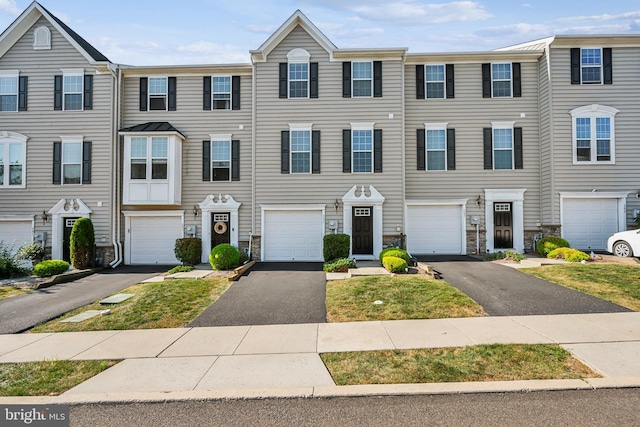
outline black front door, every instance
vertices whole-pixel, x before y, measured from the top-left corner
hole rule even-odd
[[[372,207],[354,207],[352,217],[352,254],[371,255],[373,254],[373,211]]]
[[[508,249],[513,248],[513,236],[512,213],[512,203],[494,203],[494,249]]]
[[[211,213],[211,248],[224,243],[230,243],[230,213]]]
[[[70,256],[70,237],[73,226],[75,222],[78,218],[64,218],[63,221],[63,260],[71,263]]]

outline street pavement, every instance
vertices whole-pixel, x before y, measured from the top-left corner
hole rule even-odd
[[[40,323],[56,318],[69,311],[104,298],[112,294],[156,275],[160,272],[167,271],[169,267],[163,266],[124,266],[114,269],[108,269],[72,282],[58,284],[50,287],[35,290],[31,292],[0,301],[0,334],[18,333],[27,330]]]

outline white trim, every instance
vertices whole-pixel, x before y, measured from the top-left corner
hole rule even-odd
[[[307,50],[300,48],[295,48],[287,53],[287,58],[289,63],[308,63],[310,59],[311,55]]]
[[[425,172],[444,172],[448,170],[448,136],[447,127],[448,123],[424,123],[425,127],[425,141],[424,139],[425,147],[424,146],[425,153]],[[429,143],[428,132],[431,131],[444,131],[444,146],[442,150],[439,149],[435,150],[436,149],[428,150]],[[429,169],[429,165],[428,156],[429,151],[440,151],[444,152],[444,169]]]
[[[261,233],[262,237],[260,240],[260,260],[265,261],[265,223],[266,217],[265,213],[268,211],[321,211],[322,226],[324,231],[324,229],[326,210],[326,204],[260,204],[261,212]]]
[[[580,68],[580,85],[594,86],[595,85],[604,85],[604,56],[602,47],[581,47],[580,50],[579,64]],[[598,83],[594,81],[586,83],[584,82],[583,71],[584,68],[598,68],[595,66],[588,66],[590,65],[585,66],[582,64],[583,52],[585,50],[599,50],[600,54],[600,64],[599,68],[600,72],[600,79]]]
[[[574,165],[597,164],[615,164],[615,116],[620,110],[605,105],[597,104],[590,104],[568,111],[571,116],[572,138],[572,161]],[[590,118],[590,154],[591,160],[587,161],[577,161],[577,132],[576,119],[579,118]],[[595,118],[609,118],[610,122],[610,135],[609,140],[610,160],[602,161],[597,161],[597,148],[596,127]]]
[[[169,100],[168,96],[169,90],[169,76],[165,75],[155,75],[147,77],[147,107],[146,111],[169,111],[168,108]],[[157,93],[153,95],[157,97],[164,96],[165,104],[165,109],[151,109],[151,96],[152,96],[150,88],[151,83],[151,79],[159,80],[164,79],[166,84],[165,87],[165,91],[163,95],[157,94]],[[212,96],[213,98],[213,85],[211,90],[212,90]],[[212,80],[212,86],[213,82]]]
[[[213,141],[231,141],[232,139],[232,134],[209,134],[210,138],[210,142]]]
[[[63,259],[63,243],[64,237],[63,230],[64,218],[77,217],[90,218],[92,211],[81,199],[77,198],[64,199],[64,198],[58,201],[47,213],[52,216],[52,238],[51,243],[52,259]]]
[[[496,122],[491,122],[492,128],[492,170],[496,171],[503,170],[515,170],[515,136],[514,129],[515,121],[494,121]],[[495,131],[503,129],[507,129],[511,130],[511,168],[506,169],[504,168],[496,169],[496,160],[495,156],[496,152],[495,141]],[[506,149],[502,148],[496,151],[507,151]]]
[[[432,100],[443,99],[447,99],[447,84],[446,86],[447,78],[447,69],[446,64],[442,63],[425,63],[424,66],[424,96],[425,100],[427,99]],[[429,80],[427,78],[427,67],[443,67],[443,81]],[[443,87],[443,97],[436,97],[428,98],[428,83],[442,83]]]
[[[84,81],[84,74],[85,70],[82,68],[72,69],[61,69],[62,73],[62,111],[84,111],[84,96],[85,92]],[[76,91],[72,92],[67,92],[65,82],[65,77],[80,77],[81,88],[79,92]],[[72,110],[67,108],[66,101],[66,94],[75,95],[81,95],[81,108]]]
[[[0,182],[0,189],[5,190],[15,188],[23,189],[26,188],[27,168],[26,158],[27,150],[27,142],[29,138],[28,136],[18,133],[9,131],[0,131],[0,143],[9,145],[12,144],[20,144],[22,147],[22,157],[21,161],[22,169],[22,181],[21,185],[7,185],[5,186],[3,182]],[[8,181],[10,172],[10,168],[5,168],[5,173]],[[7,147],[7,165],[9,165],[9,147]]]
[[[290,131],[311,131],[312,129],[313,123],[290,123],[288,124]]]
[[[408,219],[408,208],[413,206],[417,207],[424,206],[457,206],[461,207],[460,211],[461,237],[461,254],[465,254],[467,252],[466,225],[466,206],[469,199],[465,198],[463,199],[436,199],[414,200],[405,200],[404,206],[405,205],[403,217],[406,228],[409,224]]]
[[[233,98],[233,76],[228,74],[211,74],[211,111],[228,111],[233,109],[233,104],[232,106]],[[228,93],[229,95],[228,104],[229,108],[221,109],[216,109],[214,104],[216,100],[213,96],[217,93],[220,94],[224,94]],[[229,92],[215,92],[214,89],[215,82],[214,81],[215,78],[229,78]]]
[[[237,201],[229,194],[224,195],[220,194],[217,196],[212,194],[205,197],[203,201],[198,204],[201,211],[201,221],[202,253],[201,261],[207,264],[209,255],[211,251],[211,213],[220,212],[230,212],[230,244],[238,248],[239,242],[238,230],[239,224],[239,218],[238,214],[239,208],[243,203]]]
[[[351,122],[350,124],[351,130],[373,130],[375,123],[376,122]]]
[[[506,99],[509,98],[513,98],[513,94],[514,90],[513,86],[514,82],[513,73],[513,62],[494,61],[490,63],[490,69],[491,91],[491,98],[495,98],[498,99],[502,98]],[[494,81],[493,68],[494,65],[506,65],[507,63],[510,67],[509,73],[510,75],[509,83],[510,81],[510,96],[494,96]],[[500,79],[496,81],[504,82],[508,80],[505,79]]]
[[[446,130],[448,125],[448,122],[440,123],[434,123],[424,122],[425,130],[442,130],[442,129]]]
[[[561,235],[564,239],[564,199],[617,199],[618,230],[626,230],[627,225],[626,222],[626,200],[629,194],[636,193],[636,189],[632,191],[610,192],[600,192],[596,191],[586,192],[559,192],[560,200],[560,213]]]
[[[40,25],[34,29],[33,34],[33,50],[51,50],[51,33],[48,27],[44,25]],[[38,33],[43,32],[43,30],[46,35],[46,39],[44,42],[38,43]]]
[[[359,206],[373,206],[373,255],[353,255],[350,247],[350,255],[357,259],[368,260],[373,260],[377,259],[378,255],[382,250],[383,230],[383,213],[382,206],[386,198],[374,188],[373,184],[368,186],[369,196],[366,195],[367,190],[363,184],[359,189],[355,184],[342,198],[343,206],[343,229],[345,234],[352,236],[352,220],[353,208]]]
[[[374,98],[374,61],[368,60],[364,60],[362,61],[351,61],[351,98]],[[356,80],[360,81],[364,81],[368,79],[358,78],[357,80],[354,76],[354,63],[366,63],[370,64],[371,77],[367,80],[370,80],[370,95],[354,95],[354,81]]]
[[[494,243],[494,232],[493,215],[494,213],[493,202],[512,202],[513,245],[513,249],[519,252],[524,252],[524,208],[523,206],[525,189],[484,189],[485,197],[485,212],[486,246],[487,252],[491,253],[495,252]]]
[[[125,246],[124,261],[126,265],[131,265],[131,217],[179,217],[181,220],[182,237],[184,237],[184,210],[154,211],[131,211],[123,210],[122,213],[125,218]]]

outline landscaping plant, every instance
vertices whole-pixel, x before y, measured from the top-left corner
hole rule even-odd
[[[16,255],[17,259],[24,260],[30,260],[34,265],[44,260],[45,255],[45,251],[43,247],[39,244],[33,241],[31,244],[21,246],[18,251]]]
[[[229,244],[220,244],[213,248],[209,256],[209,262],[214,270],[229,270],[237,267],[240,262],[240,254],[237,248]]]
[[[68,271],[70,264],[65,261],[61,260],[46,260],[34,266],[33,272],[35,276],[42,277],[46,277],[54,275],[63,273]]]
[[[326,262],[330,262],[342,258],[348,258],[350,250],[350,236],[346,234],[329,234],[324,236],[323,255]]]
[[[202,242],[200,238],[180,238],[176,240],[174,251],[177,259],[181,261],[185,265],[195,265],[200,263],[202,254]]]
[[[403,259],[398,257],[392,256],[387,256],[383,258],[382,265],[389,271],[393,273],[403,273],[407,271],[408,266],[407,262]]]
[[[4,279],[26,275],[27,271],[20,267],[17,256],[14,253],[13,248],[13,244],[9,245],[0,240],[0,279]]]
[[[570,246],[569,242],[562,238],[555,236],[549,236],[543,238],[539,240],[536,246],[536,250],[540,255],[545,257],[552,251],[557,248],[562,247],[569,248]]]
[[[89,218],[80,218],[75,221],[72,229],[70,239],[70,250],[71,264],[77,269],[86,269],[94,266],[94,253],[95,239],[94,228],[92,222]]]
[[[380,262],[384,264],[383,259],[388,256],[400,258],[404,260],[408,264],[410,261],[410,257],[408,253],[404,250],[400,248],[391,247],[384,249],[380,252],[379,256]]]
[[[348,268],[354,268],[357,266],[353,260],[346,258],[341,258],[333,261],[329,263],[325,263],[323,267],[323,272],[348,272]]]
[[[561,247],[562,248],[557,248],[550,252],[547,256],[547,258],[564,259],[569,262],[575,262],[588,261],[590,260],[590,256],[584,252],[580,251],[576,249]]]

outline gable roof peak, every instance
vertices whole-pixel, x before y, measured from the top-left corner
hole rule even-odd
[[[321,46],[332,56],[337,47],[322,33],[300,9],[298,9],[256,50],[251,51],[254,61],[265,61],[270,52],[280,44],[284,38],[290,34],[296,27],[300,26]]]

